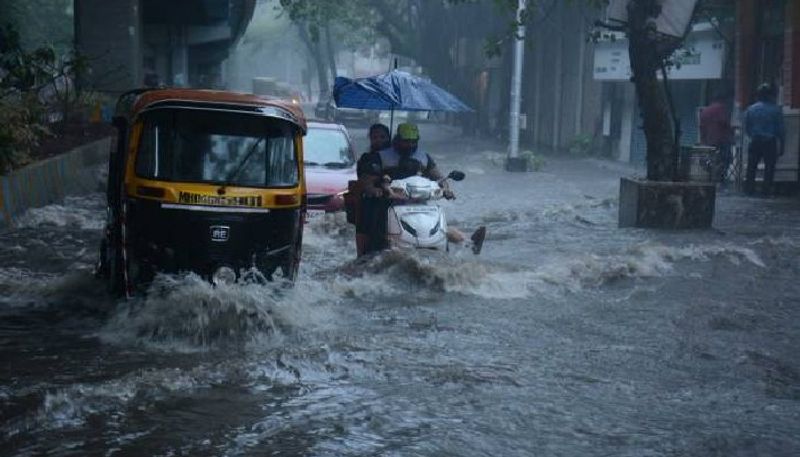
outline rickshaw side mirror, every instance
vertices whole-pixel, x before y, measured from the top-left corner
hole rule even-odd
[[[454,181],[462,181],[465,177],[465,173],[461,171],[455,170],[454,170],[449,173],[448,178],[453,180]]]

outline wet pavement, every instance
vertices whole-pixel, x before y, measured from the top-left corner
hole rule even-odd
[[[425,128],[422,143],[445,171],[459,167],[468,178],[454,186],[459,198],[447,203],[448,219],[466,232],[485,224],[489,233],[480,257],[458,247],[449,254],[388,253],[363,264],[353,264],[353,232],[340,217],[321,218],[307,226],[300,280],[294,289],[253,285],[212,287],[195,277],[160,277],[148,297],[125,302],[109,298],[91,275],[104,214],[102,194],[84,195],[27,214],[16,229],[0,233],[0,455],[205,455],[646,456],[792,456],[800,454],[800,282],[800,202],[796,199],[756,199],[727,194],[719,196],[714,230],[679,232],[616,228],[618,178],[637,172],[620,164],[593,159],[548,159],[542,172],[511,174],[502,171],[502,152],[495,145],[462,139],[456,131]],[[353,131],[360,143],[366,132]]]

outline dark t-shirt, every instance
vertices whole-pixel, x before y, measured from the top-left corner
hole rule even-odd
[[[387,175],[393,180],[407,178],[421,173],[426,177],[436,166],[434,160],[427,154],[418,150],[409,156],[400,154],[392,148],[390,148],[377,152],[371,152],[363,154],[359,160],[357,166],[357,172],[359,177],[366,175],[371,175],[378,176]]]

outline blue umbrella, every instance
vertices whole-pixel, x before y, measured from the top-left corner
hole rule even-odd
[[[453,95],[429,81],[396,69],[387,73],[366,78],[352,79],[341,77],[336,77],[334,85],[333,96],[337,107],[373,110],[430,111],[466,112],[473,110]]]

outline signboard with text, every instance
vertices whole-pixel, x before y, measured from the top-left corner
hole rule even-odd
[[[724,65],[725,47],[725,42],[712,31],[703,31],[690,34],[683,47],[675,52],[673,60],[679,64],[668,69],[668,78],[678,80],[698,80],[721,79]],[[621,37],[616,40],[603,41],[596,44],[594,54],[594,79],[602,81],[630,81],[631,73],[627,39]]]

